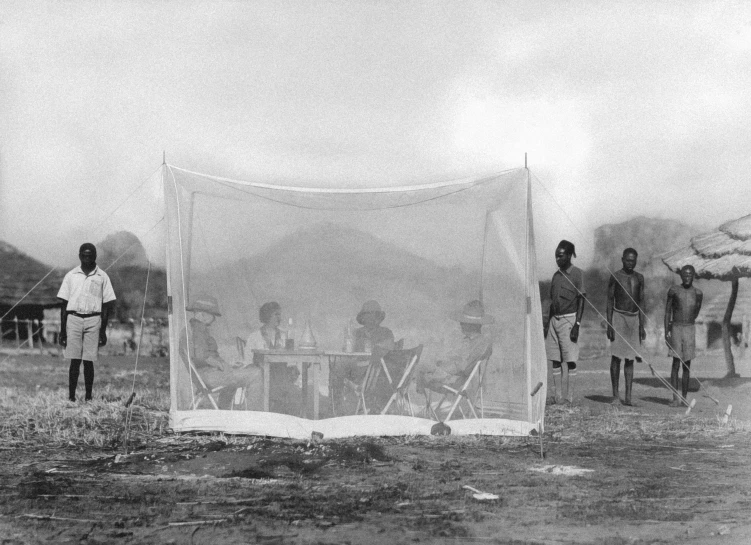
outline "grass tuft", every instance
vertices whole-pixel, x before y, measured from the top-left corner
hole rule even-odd
[[[126,390],[119,390],[107,387],[94,400],[85,403],[81,401],[73,403],[67,401],[67,392],[63,390],[45,390],[29,393],[13,388],[0,388],[0,437],[5,445],[22,445],[27,448],[33,445],[45,447],[84,446],[102,448],[115,448],[123,443],[127,410],[125,403],[131,393]],[[131,444],[156,440],[167,433],[169,399],[164,390],[140,390],[131,406],[132,412],[129,427],[129,440]]]

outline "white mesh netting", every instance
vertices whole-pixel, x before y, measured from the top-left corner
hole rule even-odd
[[[545,387],[531,395],[546,373],[527,170],[520,169],[485,178],[412,187],[359,190],[309,189],[228,180],[165,166],[164,179],[168,228],[171,364],[171,420],[176,431],[209,430],[307,438],[313,430],[328,436],[429,433],[436,420],[447,420],[453,433],[525,434],[543,424]],[[464,313],[472,327],[462,329],[458,314]]]

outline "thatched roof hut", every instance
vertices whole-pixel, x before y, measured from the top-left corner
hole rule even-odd
[[[15,316],[22,318],[43,319],[43,308],[48,308],[59,304],[56,295],[63,278],[65,271],[54,269],[23,253],[10,244],[0,241],[0,317],[8,313],[5,319]]]
[[[741,218],[723,224],[716,230],[693,237],[689,246],[674,251],[664,255],[662,260],[672,271],[679,273],[681,268],[686,265],[692,265],[696,271],[697,278],[731,281],[731,294],[723,318],[722,336],[729,376],[737,376],[730,346],[730,324],[738,293],[738,282],[740,277],[751,277],[751,214]]]

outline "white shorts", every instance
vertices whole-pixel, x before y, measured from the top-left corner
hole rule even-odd
[[[551,361],[564,362],[577,362],[579,355],[579,345],[570,340],[570,333],[575,323],[577,317],[574,313],[569,315],[555,316],[551,317],[547,336],[545,344],[546,347],[547,359]]]
[[[101,316],[99,315],[84,318],[70,314],[66,317],[66,326],[67,342],[64,353],[65,359],[79,359],[95,362],[98,358],[99,337],[101,325]]]

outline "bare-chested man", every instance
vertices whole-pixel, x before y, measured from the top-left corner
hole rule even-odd
[[[638,355],[637,349],[646,337],[646,332],[644,326],[645,318],[643,310],[644,278],[642,274],[634,271],[638,257],[637,250],[628,247],[622,254],[622,269],[612,274],[609,280],[607,302],[607,337],[611,342],[611,363],[610,370],[613,399],[613,404],[619,403],[619,380],[621,359],[624,359],[625,397],[622,404],[632,406],[631,398],[635,359]]]
[[[692,265],[685,265],[680,269],[681,286],[672,286],[668,291],[665,312],[665,339],[669,349],[669,356],[673,357],[671,376],[671,384],[676,391],[678,387],[678,377],[681,366],[683,366],[681,388],[683,399],[687,396],[690,377],[690,364],[695,354],[695,320],[701,309],[703,298],[703,293],[692,285],[696,271]],[[680,406],[681,402],[674,393],[670,406]]]

